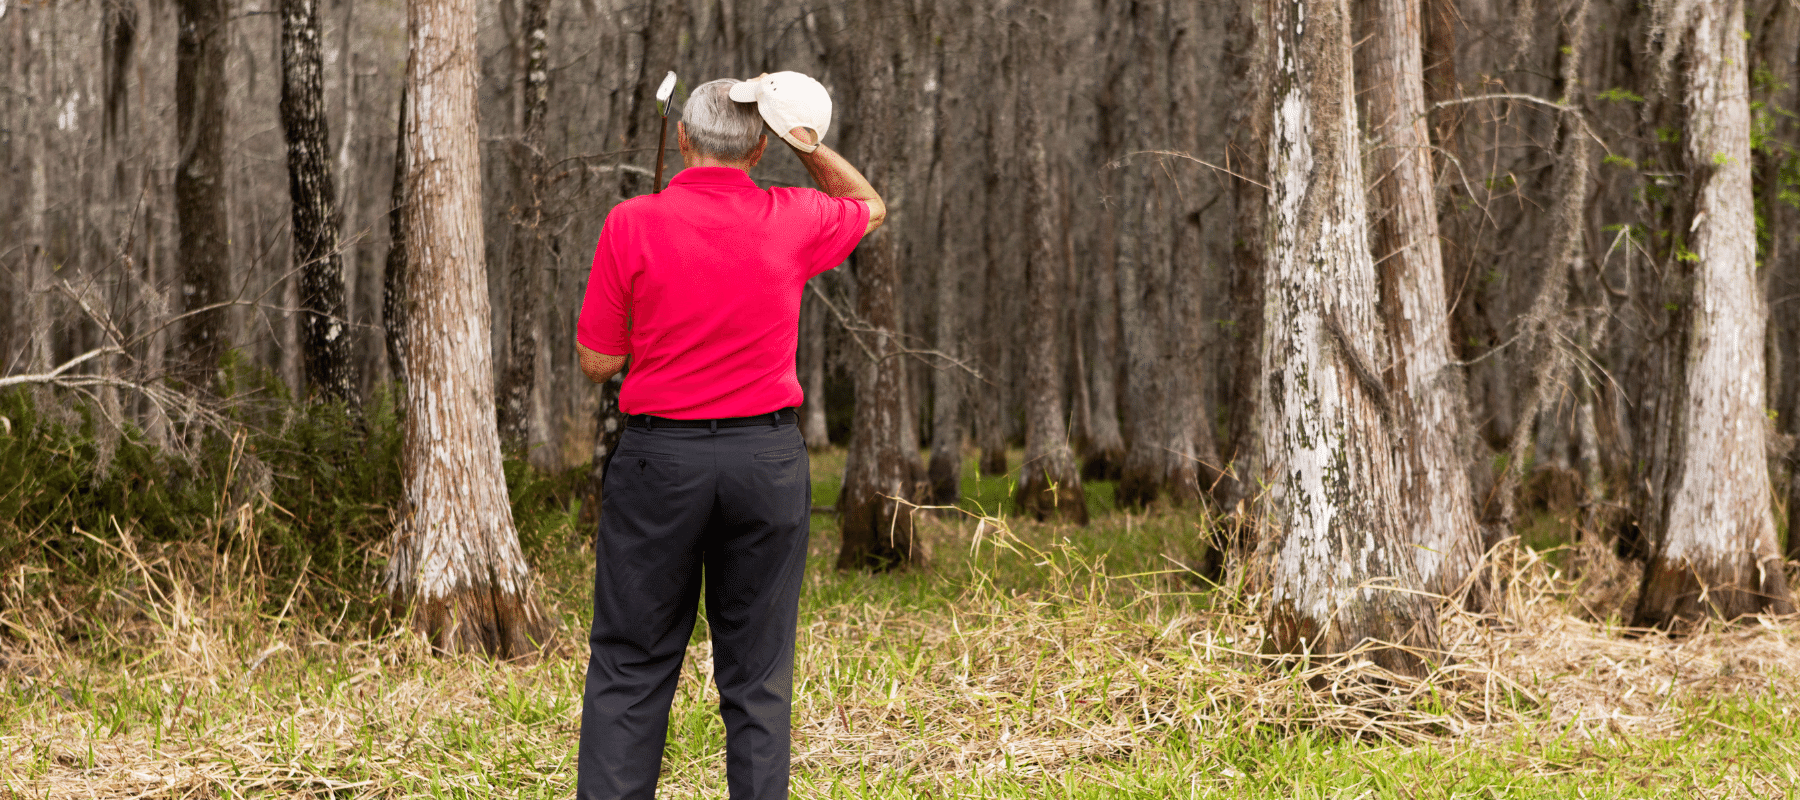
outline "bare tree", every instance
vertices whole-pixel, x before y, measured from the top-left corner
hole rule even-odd
[[[406,131],[408,110],[407,89],[403,83],[398,104],[393,176],[390,195],[390,208],[388,214],[390,243],[384,266],[382,307],[385,345],[390,375],[404,387],[408,379],[407,364],[408,321],[407,288],[407,192],[408,156]]]
[[[1120,115],[1109,143],[1117,173],[1116,269],[1125,387],[1123,424],[1126,447],[1116,495],[1121,505],[1146,505],[1161,498],[1175,504],[1194,502],[1202,496],[1201,463],[1217,464],[1211,424],[1203,424],[1198,355],[1201,335],[1199,222],[1188,171],[1169,149],[1184,151],[1197,146],[1195,120],[1201,112],[1184,81],[1194,30],[1191,12],[1178,4],[1132,4],[1116,9],[1110,92]]]
[[[1280,537],[1268,623],[1269,644],[1278,652],[1342,653],[1370,640],[1400,645],[1375,649],[1373,661],[1394,671],[1418,673],[1423,665],[1413,649],[1437,646],[1436,615],[1417,593],[1416,571],[1406,543],[1391,452],[1392,400],[1372,365],[1384,363],[1388,352],[1377,307],[1377,276],[1362,230],[1366,216],[1351,75],[1351,38],[1347,0],[1288,0],[1274,13],[1275,109],[1269,152],[1271,246],[1263,343],[1266,408],[1262,416],[1262,452],[1269,464],[1272,534]]]
[[[294,261],[300,265],[304,362],[308,385],[331,399],[356,404],[361,381],[357,363],[353,361],[345,295],[343,263],[340,251],[337,195],[327,153],[329,136],[324,107],[323,64],[317,0],[282,0],[282,85],[281,111],[287,146]]]
[[[1761,207],[1765,210],[1769,234],[1764,255],[1770,297],[1769,370],[1772,403],[1780,428],[1789,439],[1789,451],[1784,454],[1788,475],[1784,489],[1788,522],[1785,555],[1790,560],[1800,560],[1800,447],[1800,210],[1795,203],[1783,200],[1783,191],[1793,191],[1800,176],[1783,176],[1783,167],[1800,158],[1800,121],[1771,109],[1800,109],[1800,6],[1783,0],[1766,1],[1767,15],[1752,13],[1750,18],[1764,21],[1752,46],[1752,74],[1766,74],[1769,79],[1752,84],[1752,103],[1760,103],[1771,127],[1762,147],[1754,153]]]
[[[546,646],[552,626],[539,604],[533,576],[520,549],[507,496],[494,413],[489,307],[483,254],[476,117],[475,0],[412,0],[408,7],[409,49],[405,138],[409,155],[429,154],[429,158],[408,158],[406,217],[408,239],[430,245],[410,250],[407,274],[407,409],[403,450],[406,501],[386,582],[394,602],[410,611],[412,624],[441,651],[483,651],[502,658],[529,656]]]
[[[225,346],[226,309],[217,305],[226,298],[229,282],[228,216],[225,179],[226,61],[229,28],[227,0],[179,0],[176,84],[175,91],[179,156],[174,175],[178,229],[177,259],[181,265],[181,309],[185,315],[179,347],[185,368],[198,375],[216,368]]]
[[[548,162],[543,150],[547,102],[548,65],[546,56],[549,0],[524,0],[519,27],[525,55],[519,88],[522,117],[518,139],[511,144],[513,176],[512,237],[508,258],[510,319],[509,352],[499,390],[498,422],[503,446],[522,451],[530,445],[530,403],[536,386],[542,322],[539,311],[547,287],[545,255],[543,194]]]
[[[918,443],[903,438],[904,348],[898,337],[903,318],[900,295],[899,233],[895,215],[862,242],[854,257],[858,317],[874,330],[862,336],[870,351],[855,357],[855,409],[843,485],[838,502],[842,540],[837,563],[838,569],[891,568],[914,562],[922,555],[915,545],[911,515],[904,505],[914,498]],[[884,4],[870,3],[844,12],[853,17],[844,29],[867,33],[863,46],[889,51],[857,76],[842,104],[862,111],[854,129],[846,119],[846,148],[852,162],[861,165],[869,180],[895,209],[905,208],[893,191],[905,169],[899,144],[908,138],[896,128],[902,122],[896,106],[901,102],[899,72],[912,31],[903,32],[895,42],[876,32],[897,9]],[[841,63],[867,64],[866,52],[846,53]],[[841,42],[834,50],[851,51],[850,42]]]
[[[612,456],[624,432],[627,417],[619,408],[619,394],[624,377],[624,372],[614,376],[600,387],[599,401],[595,411],[596,432],[587,475],[581,490],[581,505],[579,517],[582,527],[591,528],[598,524],[603,498],[604,478]]]
[[[822,301],[812,295],[810,288],[802,299],[802,310],[798,351],[798,377],[802,385],[804,399],[800,412],[800,427],[808,448],[815,451],[828,448],[831,444],[827,424],[825,388],[826,366],[826,311]],[[813,287],[824,283],[823,276],[815,276]]]
[[[1046,143],[1050,136],[1049,126],[1028,74],[1017,91],[1024,161],[1027,167],[1026,202],[1030,238],[1026,266],[1027,300],[1025,454],[1015,498],[1020,510],[1041,520],[1054,517],[1085,525],[1088,521],[1085,492],[1069,440],[1064,410],[1061,360],[1063,273],[1066,269],[1055,211],[1057,203],[1052,190]],[[1045,48],[1034,44],[1027,51],[1041,56]]]
[[[1228,438],[1223,449],[1229,474],[1221,487],[1221,498],[1228,506],[1251,498],[1256,491],[1258,430],[1257,414],[1261,406],[1261,344],[1263,273],[1266,260],[1268,199],[1266,190],[1268,133],[1271,118],[1270,4],[1261,1],[1237,4],[1232,15],[1224,66],[1237,90],[1230,113],[1232,135],[1227,156],[1233,213],[1229,287],[1232,316],[1227,341],[1229,363],[1222,365],[1227,376],[1225,411]]]
[[[1677,244],[1668,268],[1680,271],[1692,293],[1677,313],[1678,344],[1666,358],[1673,383],[1667,399],[1667,437],[1653,455],[1651,509],[1653,553],[1646,567],[1636,615],[1637,624],[1664,626],[1711,616],[1727,618],[1758,612],[1791,613],[1795,609],[1777,544],[1765,450],[1765,340],[1768,308],[1757,274],[1756,230],[1752,195],[1747,53],[1742,0],[1704,0],[1697,2],[1659,6],[1658,27],[1664,34],[1664,64],[1683,59],[1681,95],[1686,114],[1681,148],[1692,197],[1674,231],[1692,236],[1688,247]]]
[[[1455,593],[1471,573],[1483,550],[1468,476],[1458,451],[1468,424],[1465,387],[1451,356],[1449,319],[1439,239],[1421,47],[1421,0],[1375,0],[1370,9],[1368,41],[1362,51],[1370,81],[1365,93],[1371,133],[1378,143],[1370,157],[1376,208],[1372,209],[1373,255],[1380,268],[1380,308],[1394,361],[1386,377],[1397,429],[1394,453],[1404,520],[1421,582],[1426,590],[1443,596]]]

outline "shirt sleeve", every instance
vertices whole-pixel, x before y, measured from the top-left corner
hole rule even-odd
[[[820,192],[819,196],[821,209],[821,225],[818,243],[815,252],[818,256],[809,272],[808,278],[836,267],[846,259],[865,235],[871,209],[866,202],[852,198],[833,198]]]
[[[627,324],[630,301],[618,262],[613,232],[614,227],[609,219],[599,238],[583,304],[578,318],[576,339],[579,344],[598,353],[609,355],[630,355],[630,347]]]

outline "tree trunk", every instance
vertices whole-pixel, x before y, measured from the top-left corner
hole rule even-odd
[[[1668,267],[1685,273],[1692,294],[1677,313],[1686,340],[1675,364],[1668,447],[1652,455],[1665,461],[1653,498],[1662,508],[1653,531],[1654,553],[1646,568],[1636,616],[1638,626],[1668,626],[1714,616],[1729,619],[1752,613],[1793,613],[1794,606],[1776,540],[1765,449],[1765,338],[1768,306],[1758,281],[1751,170],[1748,70],[1742,0],[1715,0],[1673,13],[1666,46],[1685,49],[1682,96],[1686,113],[1683,147],[1693,197],[1691,218],[1677,221],[1676,236],[1691,232],[1691,256],[1678,250]]]
[[[178,231],[177,258],[181,265],[181,309],[184,314],[180,342],[181,360],[195,382],[210,382],[202,377],[217,368],[225,347],[226,309],[199,310],[225,300],[228,289],[229,259],[224,153],[225,146],[226,56],[229,48],[227,0],[180,0],[175,88],[178,147],[175,184]]]
[[[1229,475],[1220,488],[1221,504],[1229,509],[1239,501],[1251,500],[1256,492],[1258,429],[1257,416],[1261,406],[1261,345],[1263,274],[1266,260],[1267,162],[1268,133],[1271,110],[1269,7],[1265,2],[1240,3],[1232,17],[1226,72],[1238,88],[1231,114],[1233,132],[1227,165],[1235,174],[1228,176],[1233,206],[1233,223],[1229,286],[1233,317],[1228,337],[1226,417],[1229,437],[1224,452]]]
[[[1191,125],[1173,115],[1195,115],[1200,111],[1174,99],[1173,55],[1190,31],[1179,28],[1168,7],[1137,5],[1124,10],[1119,18],[1113,91],[1122,117],[1114,158],[1124,157],[1118,176],[1120,212],[1116,230],[1116,264],[1126,391],[1124,436],[1126,447],[1115,497],[1120,505],[1146,505],[1162,497],[1177,505],[1197,500],[1201,493],[1196,445],[1201,403],[1197,389],[1197,362],[1191,357],[1197,349],[1197,254],[1182,239],[1190,235],[1182,166],[1162,155],[1131,155],[1132,151],[1161,148],[1170,141],[1180,150]]]
[[[1430,603],[1417,595],[1416,569],[1406,547],[1390,442],[1391,401],[1375,370],[1388,353],[1377,308],[1377,275],[1362,232],[1367,219],[1351,76],[1351,42],[1347,0],[1284,0],[1275,12],[1275,112],[1269,152],[1271,259],[1267,275],[1263,351],[1267,406],[1262,416],[1262,452],[1267,460],[1274,534],[1283,537],[1274,566],[1266,648],[1283,653],[1341,654],[1369,640],[1394,643],[1370,653],[1374,662],[1391,670],[1417,674],[1425,667],[1412,649],[1437,647],[1436,617]]]
[[[526,52],[519,96],[523,112],[519,139],[512,145],[514,182],[511,215],[513,233],[508,257],[510,322],[509,352],[499,391],[498,423],[503,447],[522,452],[530,445],[530,404],[536,384],[541,324],[538,313],[546,290],[543,233],[543,192],[547,160],[543,152],[547,99],[548,68],[546,55],[549,0],[524,0],[520,29]]]
[[[1011,338],[1004,329],[1008,300],[1007,274],[1001,255],[997,231],[987,231],[984,236],[984,254],[985,268],[983,301],[981,364],[993,377],[994,384],[973,398],[979,455],[977,463],[978,474],[991,477],[1004,476],[1009,472],[1005,416],[1010,405],[1007,387],[1011,366],[1009,342]]]
[[[1461,372],[1453,365],[1425,101],[1421,47],[1420,0],[1374,0],[1370,35],[1363,49],[1372,83],[1366,90],[1371,136],[1381,143],[1370,156],[1375,197],[1373,255],[1380,268],[1381,312],[1394,360],[1386,379],[1395,414],[1394,456],[1402,504],[1400,511],[1410,536],[1419,578],[1426,592],[1453,596],[1472,572],[1483,550],[1468,477],[1459,457],[1459,446],[1469,421]]]
[[[22,338],[28,342],[28,351],[22,365],[26,372],[43,372],[53,367],[56,328],[51,310],[54,276],[54,268],[49,250],[48,223],[49,210],[48,177],[52,137],[47,129],[52,86],[47,65],[40,63],[36,71],[41,78],[32,85],[32,64],[25,64],[24,91],[30,98],[24,109],[23,121],[26,161],[26,176],[23,250],[24,254],[25,313],[19,319],[24,328]],[[41,63],[47,60],[44,53],[33,53]]]
[[[328,134],[324,108],[321,40],[317,0],[282,0],[282,89],[281,116],[286,137],[293,240],[293,258],[301,267],[302,344],[307,384],[332,400],[356,405],[360,383],[357,365],[352,359],[346,306],[343,263],[339,249],[339,226],[336,191],[327,158]]]
[[[386,585],[395,603],[411,613],[411,622],[440,652],[482,651],[500,658],[529,657],[551,644],[552,623],[540,608],[532,574],[520,549],[507,496],[494,414],[489,306],[483,256],[476,115],[475,0],[413,0],[408,4],[409,46],[406,137],[408,153],[429,154],[408,164],[406,220],[409,237],[431,245],[413,252],[407,275],[409,341],[406,362],[409,370],[403,458],[407,506],[397,531]]]
[[[1774,141],[1796,142],[1800,135],[1800,123],[1787,115],[1771,115],[1774,130],[1755,154],[1762,208],[1766,209],[1769,237],[1764,257],[1771,301],[1768,345],[1771,397],[1780,427],[1791,443],[1785,455],[1787,479],[1784,491],[1788,525],[1785,552],[1788,560],[1800,560],[1800,209],[1781,196],[1798,188],[1782,175],[1783,164],[1800,157],[1800,146],[1776,147]],[[1782,0],[1773,4],[1759,34],[1752,70],[1767,70],[1772,80],[1756,82],[1754,100],[1761,100],[1766,108],[1800,109],[1800,39],[1800,7]]]
[[[820,451],[830,447],[825,391],[826,363],[826,310],[823,302],[813,295],[811,287],[803,294],[799,354],[799,378],[802,384],[804,400],[800,410],[800,425],[803,438],[809,450]],[[813,279],[823,282],[821,277]]]
[[[1109,218],[1100,222],[1103,230],[1098,239],[1100,256],[1092,261],[1091,309],[1092,355],[1087,359],[1085,380],[1089,381],[1091,409],[1082,472],[1089,479],[1116,478],[1124,458],[1125,445],[1120,426],[1120,407],[1118,394],[1119,350],[1119,325],[1116,260],[1109,255],[1114,251],[1114,222]]]
[[[961,359],[963,352],[961,316],[963,312],[961,275],[968,263],[965,256],[969,239],[965,220],[956,219],[958,211],[945,202],[946,182],[955,178],[945,160],[957,156],[954,137],[962,133],[943,130],[941,126],[933,130],[933,170],[931,178],[931,209],[934,231],[926,245],[934,255],[933,341],[936,349],[952,359]],[[926,478],[930,504],[948,506],[960,502],[963,465],[964,413],[964,376],[956,366],[939,363],[931,374],[932,419],[930,449]],[[947,91],[936,91],[932,101],[940,107],[951,103]],[[933,80],[940,83],[946,68],[940,53]],[[963,45],[963,31],[955,31],[956,45]],[[943,120],[948,112],[939,109],[934,118]]]
[[[963,427],[963,377],[956,367],[940,364],[932,373],[933,418],[930,455],[927,471],[931,503],[935,505],[954,505],[961,499]],[[954,251],[946,241],[937,260],[936,275],[934,338],[938,351],[959,359],[962,351],[959,321],[961,310],[958,276],[963,265],[950,254]]]
[[[582,504],[578,518],[583,529],[592,529],[598,524],[603,496],[604,477],[610,458],[623,434],[627,416],[619,408],[619,394],[624,376],[623,372],[601,384],[595,422],[595,436],[588,473],[582,491]]]
[[[842,538],[837,564],[839,569],[890,569],[917,562],[924,554],[916,548],[911,511],[905,504],[913,500],[917,442],[904,440],[905,366],[898,337],[903,321],[899,292],[901,278],[898,249],[904,205],[896,195],[904,168],[895,143],[907,140],[897,108],[899,80],[894,49],[904,48],[904,42],[880,43],[866,39],[858,44],[886,51],[882,58],[844,55],[844,66],[856,65],[857,81],[849,82],[842,106],[860,109],[866,120],[852,129],[846,119],[846,150],[888,202],[891,212],[884,226],[863,240],[854,257],[859,318],[874,330],[861,334],[876,358],[859,353],[855,373],[855,407],[843,486],[837,503]],[[875,31],[888,11],[871,4],[844,12],[856,21],[848,30]]]
[[[404,389],[408,380],[406,359],[408,335],[407,302],[407,254],[406,177],[408,173],[406,129],[408,89],[403,83],[398,108],[393,180],[390,197],[389,224],[390,244],[384,267],[382,309],[386,350],[390,377]]]
[[[1088,522],[1085,493],[1069,441],[1063,403],[1062,367],[1060,355],[1064,260],[1060,256],[1062,240],[1055,215],[1057,200],[1052,190],[1046,145],[1050,132],[1028,74],[1020,83],[1019,102],[1027,181],[1025,193],[1029,236],[1026,265],[1028,315],[1026,320],[1025,453],[1015,499],[1021,513],[1040,519],[1058,518],[1084,525]]]

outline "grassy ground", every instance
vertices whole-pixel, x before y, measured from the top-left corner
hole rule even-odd
[[[1256,594],[1215,589],[1185,570],[1208,521],[1198,513],[1126,514],[1111,509],[1109,485],[1091,487],[1092,527],[1039,526],[1001,518],[1009,481],[975,477],[970,465],[966,506],[989,514],[922,517],[931,566],[894,575],[840,574],[831,569],[836,532],[829,516],[817,516],[801,617],[796,699],[796,798],[1103,797],[1493,798],[1800,797],[1800,623],[1767,619],[1674,640],[1620,630],[1617,611],[1629,602],[1629,569],[1598,548],[1569,548],[1551,559],[1531,550],[1508,560],[1505,608],[1486,619],[1447,611],[1441,622],[1452,659],[1426,680],[1363,681],[1370,668],[1356,657],[1270,669],[1251,656],[1260,640]],[[590,557],[584,532],[568,527],[535,549],[550,603],[566,620],[567,653],[525,666],[431,656],[409,635],[360,636],[333,621],[267,613],[250,570],[201,548],[123,546],[103,617],[85,627],[53,626],[55,597],[0,603],[0,797],[567,797],[572,789],[582,663]],[[662,797],[724,797],[722,738],[704,631],[697,632],[673,710]],[[834,503],[842,454],[815,459],[816,503]]]

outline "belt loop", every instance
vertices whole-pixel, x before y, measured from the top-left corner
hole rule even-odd
[[[654,429],[654,424],[655,416],[647,414],[643,416],[646,428],[653,431]]]
[[[716,418],[709,420],[709,427],[711,433],[716,434],[718,429],[718,421]]]
[[[780,420],[780,410],[776,412],[771,412],[770,416],[771,418],[771,428],[778,428]]]

